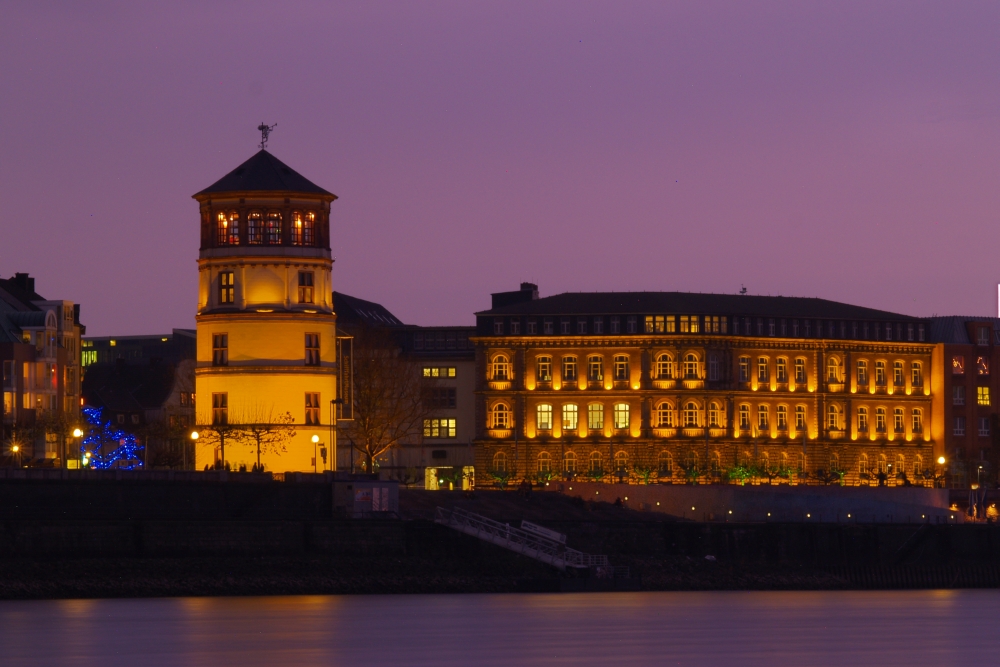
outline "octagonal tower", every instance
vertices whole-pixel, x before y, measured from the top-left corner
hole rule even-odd
[[[245,463],[248,469],[257,462],[257,447],[241,444],[236,436],[248,424],[277,423],[287,412],[293,420],[297,434],[283,444],[285,452],[265,447],[260,461],[268,471],[308,471],[330,469],[329,457],[314,462],[313,434],[328,440],[331,401],[337,397],[336,321],[332,301],[329,212],[336,195],[320,188],[263,149],[221,179],[192,197],[200,203],[201,235],[197,329],[196,412],[199,428],[214,435],[197,446],[196,467],[212,466],[223,457],[217,435],[228,425],[231,432],[225,443],[225,459],[234,469]]]

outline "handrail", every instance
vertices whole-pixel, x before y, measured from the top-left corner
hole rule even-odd
[[[604,567],[608,565],[607,556],[587,554],[567,547],[561,543],[459,508],[448,509],[436,507],[435,522],[474,536],[562,569],[567,567],[578,568]]]

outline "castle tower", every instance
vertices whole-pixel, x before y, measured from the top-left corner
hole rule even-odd
[[[320,188],[263,149],[220,180],[193,196],[200,204],[201,234],[197,328],[196,406],[198,429],[216,438],[201,438],[196,449],[197,470],[222,460],[217,434],[228,429],[212,427],[228,425],[230,432],[225,443],[225,459],[235,469],[243,463],[250,469],[257,461],[257,448],[236,437],[248,424],[279,423],[287,413],[294,420],[295,436],[278,447],[263,447],[261,462],[269,472],[330,470],[330,456],[324,460],[314,454],[329,444],[331,401],[337,397],[336,319],[332,302],[329,212],[336,195]],[[319,447],[312,441],[315,434],[322,443]]]

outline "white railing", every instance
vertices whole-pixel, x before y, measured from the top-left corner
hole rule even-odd
[[[608,564],[607,556],[586,554],[566,547],[563,543],[480,515],[457,508],[450,510],[439,507],[436,510],[435,522],[551,565],[561,570],[568,567],[584,569],[595,567],[607,568]]]

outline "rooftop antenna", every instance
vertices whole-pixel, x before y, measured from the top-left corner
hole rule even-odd
[[[277,126],[277,123],[269,126],[262,122],[257,128],[261,133],[261,141],[259,146],[262,150],[266,148],[266,144],[268,140],[270,132]]]
[[[741,289],[739,293],[741,295],[746,295],[747,293],[747,288],[743,285],[741,283]]]

